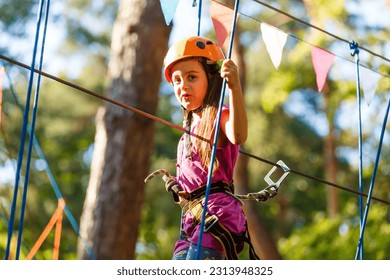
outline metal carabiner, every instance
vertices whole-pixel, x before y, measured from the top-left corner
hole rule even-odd
[[[267,182],[268,186],[276,186],[274,187],[278,190],[281,184],[288,175],[290,172],[290,170],[288,166],[281,160],[280,159],[277,163],[278,166],[273,166],[273,168],[268,172],[264,178],[265,181]],[[277,168],[279,168],[283,170],[283,174],[282,175],[277,182],[275,182],[271,179],[271,175],[274,173]]]

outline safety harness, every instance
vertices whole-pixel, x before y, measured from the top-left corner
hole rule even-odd
[[[253,246],[251,242],[247,224],[245,227],[245,233],[238,234],[231,232],[222,225],[216,215],[212,215],[206,212],[204,227],[204,232],[208,232],[220,242],[226,254],[226,259],[231,260],[237,260],[239,255],[244,247],[244,243],[248,244],[250,249],[249,254],[251,260],[259,260],[259,258],[256,254]],[[194,225],[198,225],[201,224],[203,209],[202,203],[204,199],[206,187],[205,185],[196,189],[189,193],[180,193],[185,197],[178,203],[182,209],[184,214],[191,212],[192,214]],[[234,186],[232,182],[230,183],[219,181],[212,184],[211,183],[210,194],[219,193],[224,193],[231,196],[236,199],[242,204],[242,203],[234,194]],[[187,240],[187,236],[182,229],[182,238]]]
[[[220,242],[226,254],[226,259],[231,260],[237,260],[239,255],[244,248],[246,242],[249,246],[249,256],[251,260],[257,260],[261,259],[257,255],[251,242],[250,236],[247,224],[246,224],[244,233],[238,234],[231,232],[222,225],[216,215],[212,215],[206,212],[204,226],[204,232],[208,232]],[[242,200],[250,200],[265,201],[277,195],[280,185],[289,173],[290,169],[280,160],[276,163],[279,165],[272,168],[265,177],[265,181],[268,183],[268,187],[258,192],[244,195],[235,194],[233,182],[229,182],[219,181],[211,184],[209,194],[222,193],[229,195],[238,201],[243,204]],[[172,193],[174,202],[180,205],[184,215],[191,212],[193,219],[194,225],[200,225],[202,219],[203,207],[202,203],[205,197],[206,184],[190,192],[181,191],[174,177],[170,175],[168,171],[164,169],[158,169],[146,177],[145,182],[159,174],[163,174],[163,179],[165,183],[166,190]],[[276,183],[270,177],[278,166],[284,172]],[[188,237],[182,229],[182,239],[186,240]]]

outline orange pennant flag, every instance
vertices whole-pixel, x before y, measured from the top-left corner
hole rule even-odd
[[[312,61],[313,65],[316,75],[316,80],[319,93],[320,92],[321,92],[325,84],[328,73],[331,66],[335,57],[335,55],[334,54],[320,48],[314,46],[313,45],[311,49]]]
[[[3,76],[5,73],[5,69],[3,66],[0,70],[0,128],[2,124],[2,88],[3,80]]]
[[[222,47],[224,44],[226,39],[230,33],[231,31],[234,14],[234,11],[230,8],[217,2],[213,1],[211,1],[210,9],[210,13],[214,27],[218,43],[218,45]],[[237,19],[239,15],[240,14],[237,14]]]

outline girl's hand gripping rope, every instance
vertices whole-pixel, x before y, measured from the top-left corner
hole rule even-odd
[[[172,193],[174,197],[174,201],[177,202],[179,201],[179,195],[180,189],[175,177],[171,175],[170,174],[167,170],[163,169],[158,169],[153,172],[146,177],[144,181],[145,183],[150,180],[156,176],[160,174],[164,174],[162,178],[165,183],[165,188],[167,192],[172,192]]]

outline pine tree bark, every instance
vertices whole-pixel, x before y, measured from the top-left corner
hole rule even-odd
[[[83,240],[79,242],[78,251],[78,259],[134,259],[144,193],[144,180],[150,168],[150,159],[153,145],[154,125],[153,121],[107,102],[104,107],[100,108],[96,117],[96,126],[95,145],[89,183],[80,224],[80,235]],[[161,70],[163,58],[168,48],[168,41],[171,28],[166,26],[160,6],[159,0],[121,0],[112,34],[111,57],[109,72],[111,83],[107,93],[110,98],[152,114],[156,113],[158,98],[158,91],[161,80]]]

